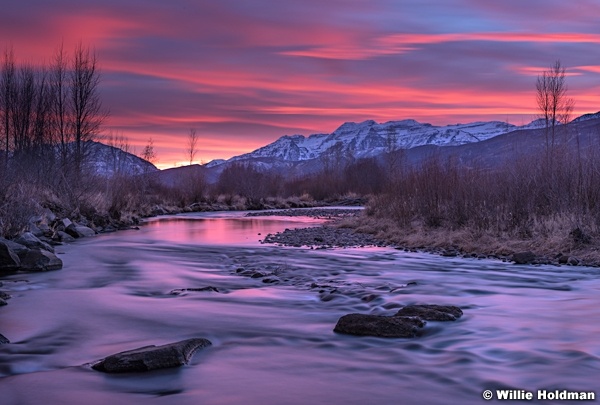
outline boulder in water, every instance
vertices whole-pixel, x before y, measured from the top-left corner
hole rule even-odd
[[[458,307],[449,305],[442,305],[427,304],[423,305],[411,305],[401,308],[394,316],[415,316],[428,321],[454,321],[461,317],[463,314],[462,310]]]
[[[417,317],[385,316],[352,313],[341,317],[334,328],[334,332],[363,336],[392,337],[413,337],[417,336],[420,329],[425,325],[425,321]]]
[[[107,357],[92,365],[94,370],[110,373],[140,372],[181,366],[188,363],[195,351],[211,345],[209,340],[201,338],[194,338],[178,342],[159,346],[147,346],[115,354]]]

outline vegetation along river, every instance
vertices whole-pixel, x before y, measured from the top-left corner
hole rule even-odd
[[[0,330],[12,343],[0,346],[0,402],[7,405],[20,404],[394,404],[483,403],[482,391],[498,389],[596,391],[600,372],[600,279],[598,269],[581,267],[521,266],[489,260],[451,258],[384,248],[318,249],[283,247],[259,243],[267,234],[295,227],[317,226],[323,221],[306,217],[246,217],[240,212],[177,215],[152,219],[138,229],[102,235],[56,248],[65,264],[61,271],[4,277],[2,289],[13,296],[8,306],[0,310]],[[349,313],[392,315],[407,304],[439,304],[460,306],[465,314],[455,322],[427,322],[422,336],[414,338],[358,337],[333,332],[338,318]],[[187,366],[133,374],[103,374],[85,365],[114,353],[149,345],[160,345],[196,337],[209,338],[213,345],[196,352]]]

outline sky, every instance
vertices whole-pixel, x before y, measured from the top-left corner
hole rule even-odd
[[[161,169],[185,164],[187,136],[193,127],[200,138],[195,163],[247,153],[288,134],[330,133],[346,121],[360,122],[369,119],[379,122],[408,119],[440,125],[489,120],[508,121],[519,126],[536,119],[535,84],[536,76],[559,60],[567,68],[569,94],[575,101],[575,116],[600,110],[600,0],[278,0],[3,0],[0,15],[0,46],[12,47],[18,61],[47,63],[62,42],[69,52],[80,42],[95,50],[101,71],[100,91],[104,107],[111,111],[103,131],[128,138],[131,148],[140,152],[151,138]]]

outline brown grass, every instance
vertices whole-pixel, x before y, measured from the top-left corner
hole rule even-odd
[[[393,245],[401,248],[431,251],[456,250],[465,255],[501,257],[507,257],[517,252],[532,251],[539,256],[552,259],[559,253],[569,256],[574,256],[589,264],[600,264],[600,248],[597,243],[585,244],[576,243],[570,234],[572,221],[567,218],[536,222],[530,238],[518,238],[513,234],[505,232],[500,233],[464,227],[459,229],[433,228],[416,221],[408,226],[403,226],[398,223],[392,222],[385,218],[376,218],[365,213],[358,217],[344,219],[338,226],[354,228],[357,232],[370,234]],[[594,241],[599,239],[600,235],[595,235]]]

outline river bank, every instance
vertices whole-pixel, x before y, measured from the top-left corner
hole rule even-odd
[[[480,403],[483,390],[508,389],[593,390],[598,369],[598,325],[588,320],[598,318],[600,310],[594,300],[599,284],[597,270],[583,267],[517,266],[495,260],[466,260],[460,257],[444,257],[385,248],[309,249],[282,248],[257,242],[267,234],[297,227],[318,226],[323,220],[304,217],[245,217],[243,212],[184,214],[149,219],[139,230],[127,230],[77,240],[58,249],[64,262],[63,270],[9,276],[1,281],[12,296],[8,310],[0,311],[1,333],[14,343],[0,345],[0,396],[5,404],[79,403],[83,397],[88,405],[108,403],[147,404],[248,403],[274,404],[337,403],[351,404],[380,403],[443,404],[451,397],[461,403]],[[418,338],[359,337],[333,332],[337,321],[349,313],[390,317],[406,306],[426,303],[458,306],[465,314],[454,323],[427,322]],[[160,346],[201,336],[213,342],[181,367],[126,375],[104,375],[85,366],[115,353],[152,345]]]
[[[596,245],[592,243],[577,243],[576,236],[564,230],[566,237],[559,239],[554,237],[521,239],[506,235],[495,235],[489,232],[474,232],[467,230],[453,230],[428,228],[424,227],[402,228],[392,222],[370,217],[363,210],[345,211],[327,216],[317,211],[306,210],[302,213],[307,216],[320,215],[328,219],[327,223],[320,227],[303,228],[286,230],[277,234],[265,236],[264,242],[285,246],[319,248],[381,247],[386,246],[409,252],[424,252],[449,257],[457,257],[500,260],[504,262],[514,262],[518,264],[583,266],[600,267],[600,254]],[[299,215],[283,210],[262,214],[258,212],[251,215]]]

